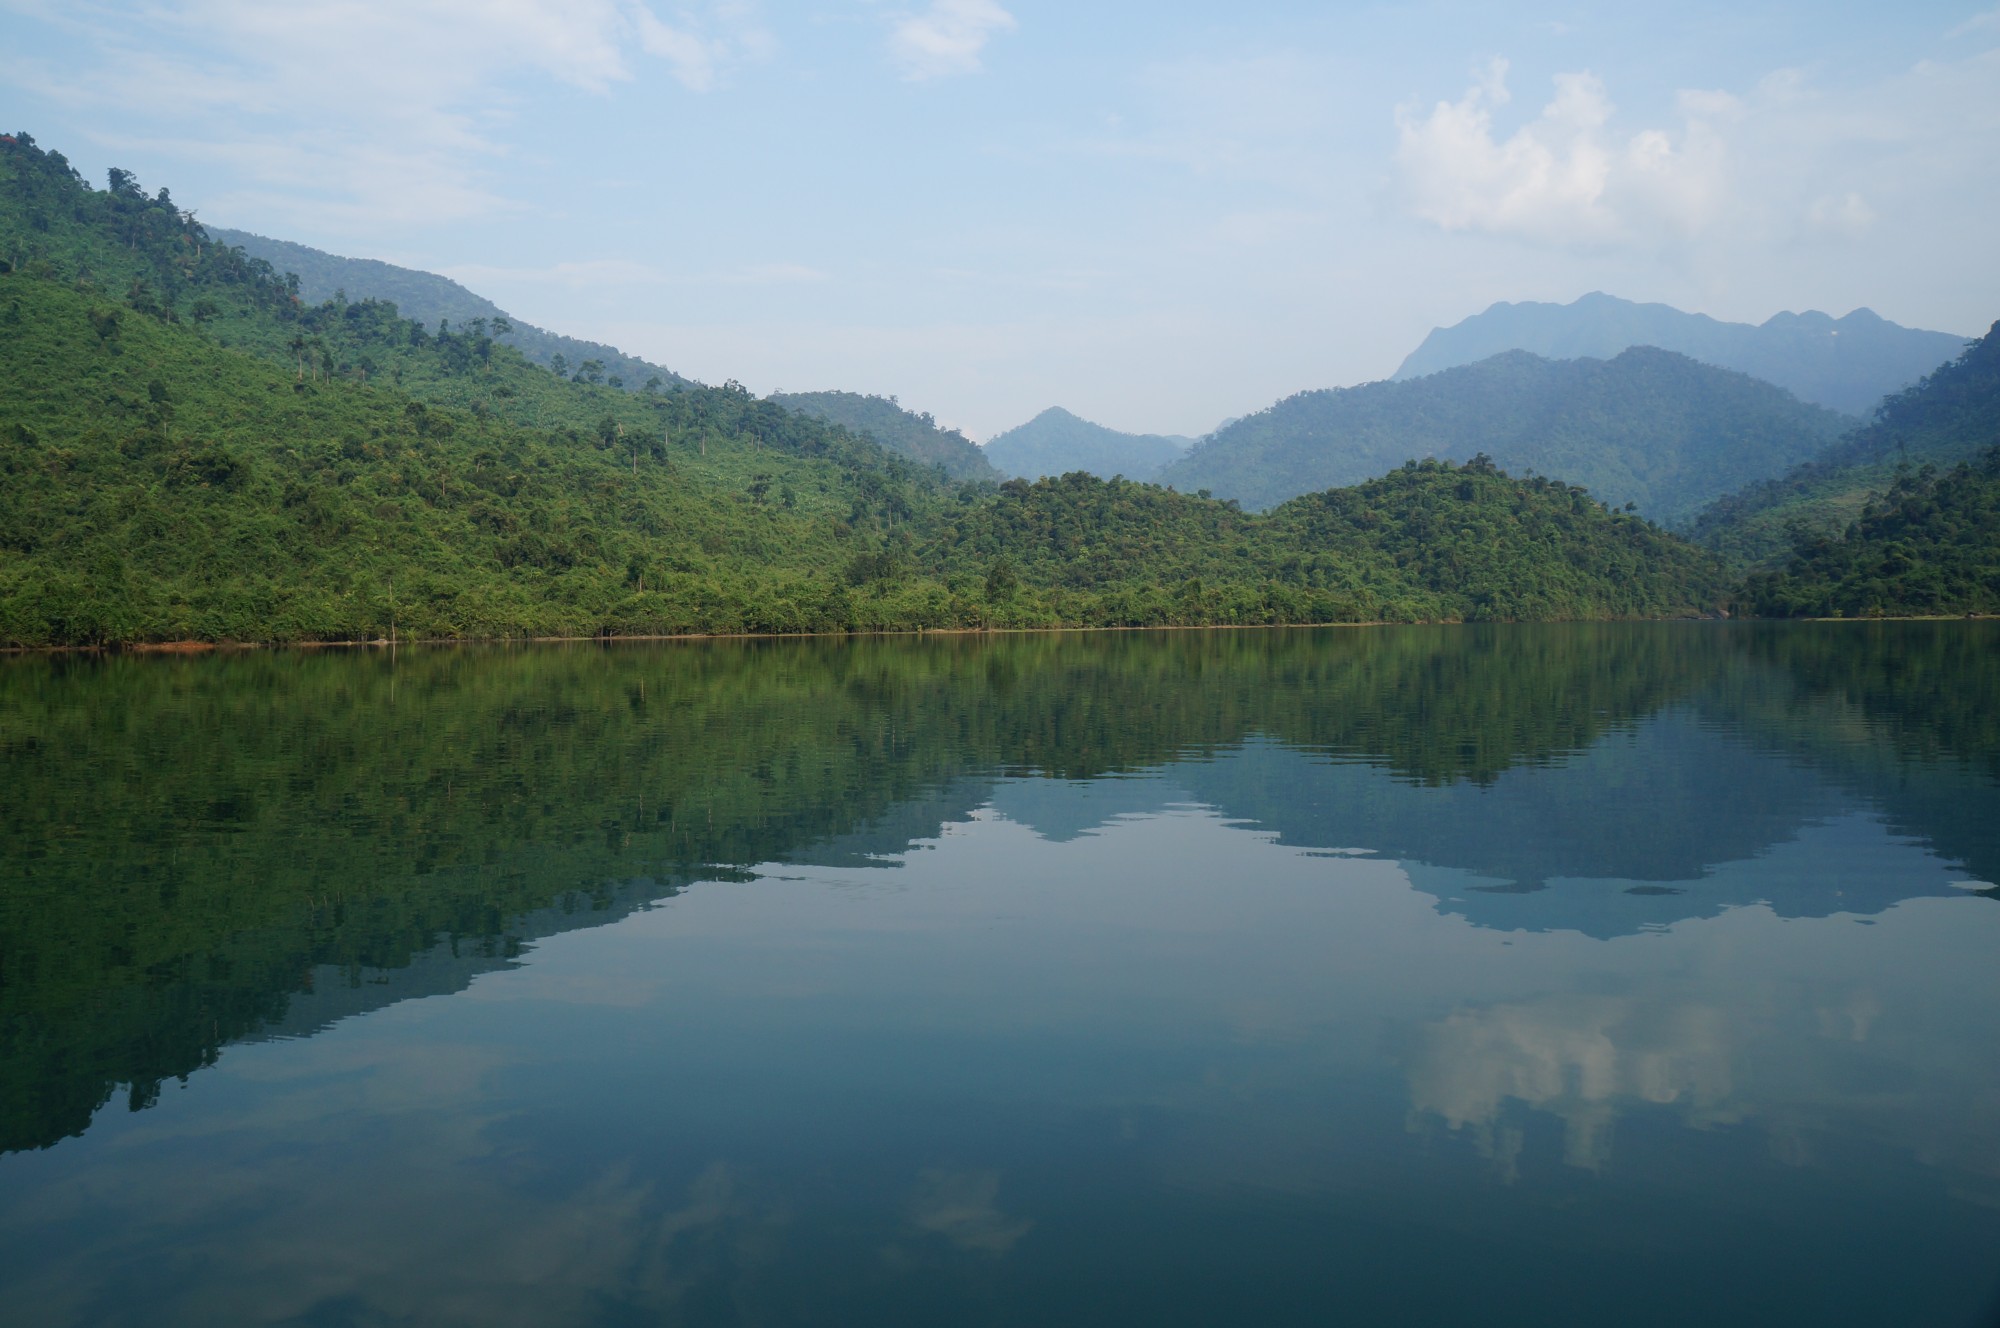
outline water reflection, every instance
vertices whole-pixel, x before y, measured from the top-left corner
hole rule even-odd
[[[5,1073],[0,1146],[37,1147],[81,1129],[116,1084],[136,1108],[243,1037],[298,1034],[401,997],[455,990],[557,930],[612,921],[699,880],[763,862],[890,861],[991,801],[1058,840],[1112,817],[1193,801],[1301,847],[1365,850],[1404,862],[1448,909],[1491,927],[1569,928],[1604,937],[1761,900],[1789,917],[1865,911],[2000,876],[1999,723],[1990,623],[1823,629],[1666,626],[1128,635],[347,655],[251,655],[187,661],[12,659],[0,674],[0,829],[10,847],[0,874],[0,1046]],[[1891,870],[1841,871],[1838,852],[1815,873],[1724,872],[1818,826],[1859,815],[1934,851]]]
[[[1767,629],[1671,626],[1122,635],[106,660],[14,659],[0,672],[0,1148],[0,1292],[47,1322],[831,1322],[1473,1321],[1496,1306],[1620,1322],[1969,1322],[2000,1231],[2000,1011],[1989,973],[2000,926],[2000,692],[1986,623]]]
[[[1969,1049],[2000,1040],[1991,988],[1956,930],[1965,920],[1950,903],[1921,899],[1892,910],[1873,933],[1839,925],[1796,933],[1764,909],[1747,909],[1675,934],[1676,964],[1607,965],[1588,984],[1514,1000],[1468,1004],[1418,1029],[1407,1065],[1413,1108],[1470,1137],[1508,1179],[1518,1178],[1526,1113],[1544,1113],[1561,1124],[1563,1163],[1598,1173],[1612,1161],[1619,1119],[1647,1109],[1665,1110],[1680,1126],[1701,1131],[1741,1125],[1759,1138],[1771,1159],[1790,1167],[1816,1165],[1866,1140],[1940,1172],[1958,1197],[2000,1210],[2000,1064]]]

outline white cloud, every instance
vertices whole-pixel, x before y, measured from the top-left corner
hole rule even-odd
[[[501,284],[530,284],[558,286],[570,289],[597,289],[629,290],[634,287],[665,284],[669,279],[667,274],[653,265],[620,259],[565,261],[544,267],[530,268],[467,264],[452,265],[437,269],[444,275],[475,289],[482,289]]]
[[[691,91],[704,92],[723,84],[732,65],[767,54],[770,42],[748,0],[723,0],[663,21],[645,0],[297,0],[278,6],[259,0],[168,0],[140,9],[87,2],[30,14],[65,31],[91,54],[83,65],[55,69],[14,60],[5,67],[10,80],[79,110],[145,115],[145,134],[99,135],[108,145],[147,145],[174,155],[231,161],[246,183],[222,202],[335,225],[342,216],[402,221],[451,221],[504,205],[484,184],[485,162],[505,154],[497,134],[516,104],[510,85],[525,77],[545,79],[595,95],[646,76],[650,64]]]
[[[1416,215],[1447,230],[1482,231],[1556,243],[1608,244],[1639,239],[1685,238],[1713,222],[1723,209],[1728,162],[1725,127],[1740,115],[1740,103],[1723,93],[1682,93],[1678,102],[1679,126],[1620,135],[1610,127],[1616,111],[1601,80],[1586,72],[1557,75],[1554,96],[1535,118],[1502,139],[1495,132],[1495,111],[1509,102],[1505,60],[1494,60],[1459,101],[1439,103],[1423,117],[1406,107],[1398,111],[1398,160],[1408,205]]]
[[[487,290],[526,286],[544,286],[625,294],[641,287],[684,286],[703,284],[774,286],[821,283],[830,279],[828,273],[806,265],[786,262],[753,264],[719,271],[673,272],[653,264],[618,259],[563,261],[543,267],[508,267],[462,263],[438,268],[441,273],[474,289]]]
[[[982,52],[992,37],[1017,28],[1015,17],[994,0],[934,0],[928,9],[918,13],[906,13],[893,20],[890,36],[891,54],[909,80],[924,80],[979,71]]]
[[[1814,201],[1807,210],[1807,222],[1817,230],[1848,236],[1860,236],[1869,230],[1876,222],[1878,216],[1859,192],[1851,191],[1837,197],[1825,197]]]
[[[1983,30],[1992,31],[2000,31],[2000,8],[1974,15],[1952,29],[1947,35],[1953,39],[1964,37]]]
[[[630,11],[643,51],[668,62],[677,81],[693,92],[707,92],[720,85],[731,65],[741,61],[766,58],[775,43],[758,20],[754,7],[747,3],[727,3],[715,5],[708,24],[686,19],[679,25],[665,23],[642,3],[634,3]]]

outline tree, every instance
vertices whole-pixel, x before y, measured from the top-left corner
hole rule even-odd
[[[1003,555],[992,564],[985,581],[985,596],[990,601],[997,601],[1011,597],[1019,586],[1019,578],[1011,560]]]
[[[99,340],[100,346],[107,345],[117,337],[122,323],[122,310],[115,308],[95,308],[90,311],[89,318],[93,329]]]

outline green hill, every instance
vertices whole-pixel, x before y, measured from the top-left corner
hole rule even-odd
[[[985,456],[998,471],[1011,477],[1031,479],[1082,471],[1107,479],[1118,476],[1143,481],[1156,479],[1164,468],[1183,455],[1195,440],[1182,437],[1123,433],[1086,420],[1060,408],[1049,408],[1026,423],[992,437],[985,445]]]
[[[1840,536],[1807,539],[1781,569],[1750,576],[1742,596],[1744,609],[1764,617],[1847,617],[2000,613],[2000,447],[1971,462],[1962,462],[1947,473],[1928,465],[1898,477],[1884,494],[1866,503],[1858,520]]]
[[[533,363],[553,369],[560,359],[564,373],[590,380],[592,376],[635,391],[654,378],[663,385],[688,381],[673,371],[605,345],[546,331],[511,316],[492,302],[444,276],[371,260],[337,256],[293,242],[213,226],[204,228],[216,243],[241,248],[250,258],[267,262],[277,273],[298,275],[297,295],[310,305],[342,298],[349,301],[375,300],[396,304],[399,313],[434,332],[446,324],[464,327],[477,321],[510,329],[500,335]]]
[[[214,240],[163,192],[149,197],[122,171],[104,192],[88,188],[61,158],[19,135],[0,138],[0,644],[36,646],[174,640],[344,640],[385,636],[463,637],[1393,619],[1650,616],[1704,610],[1723,592],[1709,556],[1558,482],[1511,480],[1485,465],[1412,467],[1347,495],[1322,495],[1320,515],[1247,516],[1228,502],[1087,477],[994,487],[956,484],[856,433],[727,386],[651,385],[636,393],[546,372],[475,320],[433,333],[378,300],[305,303],[293,278]]]
[[[1689,545],[1636,517],[1609,511],[1582,490],[1548,479],[1516,480],[1477,456],[1463,466],[1433,460],[1410,464],[1359,486],[1305,496],[1262,516],[1155,486],[1080,474],[1002,485],[996,501],[971,508],[923,550],[936,565],[964,559],[1017,569],[1023,581],[1049,587],[1047,602],[1061,615],[1072,596],[1092,604],[1092,621],[1116,626],[1155,623],[1614,618],[1672,615],[1712,602],[1724,586],[1717,565],[1691,553]]]
[[[892,398],[837,391],[773,394],[769,399],[786,408],[841,425],[855,434],[873,439],[887,449],[923,464],[939,466],[953,480],[972,482],[998,481],[1001,477],[978,447],[956,430],[941,428],[930,414],[907,411]]]
[[[1890,488],[1908,468],[1928,465],[1941,470],[1975,460],[1988,448],[2000,443],[2000,322],[1984,336],[1911,389],[1884,400],[1875,418],[1812,460],[1782,475],[1718,500],[1696,518],[1689,529],[1694,538],[1738,564],[1768,568],[1788,557],[1798,541],[1835,538],[1860,517],[1870,501]]]
[[[1584,486],[1616,507],[1630,503],[1653,519],[1669,523],[1690,517],[1705,504],[1744,485],[1777,474],[1824,449],[1850,421],[1834,412],[1805,404],[1770,384],[1654,348],[1633,348],[1610,360],[1550,361],[1519,350],[1415,380],[1301,393],[1216,432],[1158,478],[1183,490],[1206,490],[1262,509],[1302,493],[1354,483],[1416,457],[1466,458],[1483,452],[1504,468],[1555,476]]]
[[[1595,291],[1567,305],[1502,302],[1449,328],[1434,329],[1400,367],[1394,379],[1405,380],[1472,363],[1509,350],[1525,350],[1551,359],[1610,358],[1633,346],[1654,346],[1777,384],[1803,400],[1855,415],[1866,415],[1883,396],[1898,391],[1958,354],[1966,339],[1950,334],[1902,327],[1862,308],[1838,319],[1816,311],[1778,314],[1760,325],[1729,323],[1659,304],[1639,304]]]
[[[1699,529],[1718,546],[1739,554],[1783,539],[1788,547],[1778,565],[1751,576],[1740,597],[1745,610],[1768,616],[1859,616],[2000,613],[2000,322],[1983,338],[1917,386],[1886,401],[1873,424],[1844,440],[1821,462],[1731,500],[1708,513]]]

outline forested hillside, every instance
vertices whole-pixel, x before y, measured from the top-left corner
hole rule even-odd
[[[610,346],[549,332],[509,315],[492,302],[448,278],[379,261],[343,257],[298,244],[231,229],[206,226],[210,238],[220,244],[241,248],[249,257],[269,263],[276,273],[298,275],[297,294],[307,305],[341,299],[351,302],[371,300],[396,304],[399,313],[434,332],[447,323],[463,328],[478,319],[491,328],[505,327],[504,339],[533,363],[567,374],[637,390],[653,378],[667,384],[684,381],[681,375]]]
[[[1870,501],[1890,488],[1909,469],[1926,465],[1946,471],[2000,443],[2000,322],[1985,335],[1917,385],[1884,401],[1875,419],[1812,460],[1783,475],[1722,498],[1700,514],[1690,527],[1693,537],[1738,564],[1767,568],[1788,557],[1797,543],[1836,538],[1860,516]]]
[[[952,479],[971,482],[996,481],[1001,478],[978,447],[955,429],[943,429],[930,414],[907,411],[894,399],[839,391],[775,394],[769,399],[786,408],[840,425],[857,434],[874,440],[887,449],[923,464],[939,466]]]
[[[1897,477],[1882,496],[1867,501],[1858,520],[1840,536],[1805,539],[1781,569],[1752,575],[1743,593],[1743,608],[1760,616],[1860,617],[2000,613],[2000,447],[1971,462],[1963,462],[1944,473],[1929,464]]]
[[[725,388],[648,382],[637,393],[537,368],[478,319],[433,334],[380,301],[307,302],[267,265],[216,243],[162,191],[149,197],[122,171],[100,192],[23,135],[0,138],[0,589],[0,644],[45,645],[177,640],[280,640],[1190,623],[1645,616],[1706,611],[1724,591],[1708,556],[1559,482],[1511,480],[1488,466],[1421,465],[1307,508],[1255,518],[1222,501],[1078,476],[1034,485],[962,486],[849,430]]]
[[[1184,490],[1206,490],[1260,509],[1329,486],[1352,484],[1417,457],[1461,459],[1483,452],[1506,470],[1544,474],[1582,485],[1616,507],[1630,503],[1653,520],[1672,522],[1690,517],[1705,504],[1748,483],[1776,475],[1823,450],[1851,422],[1837,413],[1803,403],[1770,384],[1661,350],[1637,347],[1608,360],[1549,361],[1520,350],[1418,379],[1302,393],[1220,430],[1162,473],[1161,480]]]
[[[1659,304],[1639,304],[1594,291],[1567,305],[1502,302],[1451,327],[1434,329],[1398,369],[1394,379],[1404,380],[1479,361],[1508,350],[1525,350],[1551,359],[1612,358],[1631,346],[1652,346],[1680,353],[1708,364],[1741,372],[1785,388],[1802,400],[1865,417],[1882,397],[1908,386],[1960,352],[1965,340],[1953,334],[1904,328],[1862,308],[1837,319],[1816,311],[1777,314],[1761,325],[1729,323]]]
[[[1037,482],[1009,481],[994,502],[970,508],[923,551],[936,566],[958,559],[994,560],[994,580],[1015,576],[1050,589],[1050,603],[1060,606],[1072,595],[1095,597],[1094,620],[1110,624],[1305,621],[1619,618],[1671,615],[1690,602],[1711,602],[1725,587],[1717,565],[1689,554],[1689,546],[1637,517],[1608,511],[1581,489],[1548,479],[1510,479],[1483,456],[1461,466],[1433,460],[1410,464],[1359,486],[1301,497],[1263,516],[1149,485],[1077,474]]]
[[[984,454],[996,469],[1008,476],[1032,480],[1081,470],[1107,479],[1119,476],[1144,482],[1156,479],[1165,467],[1186,453],[1195,440],[1186,437],[1123,433],[1089,421],[1058,407],[1043,411],[1028,422],[988,439]]]

